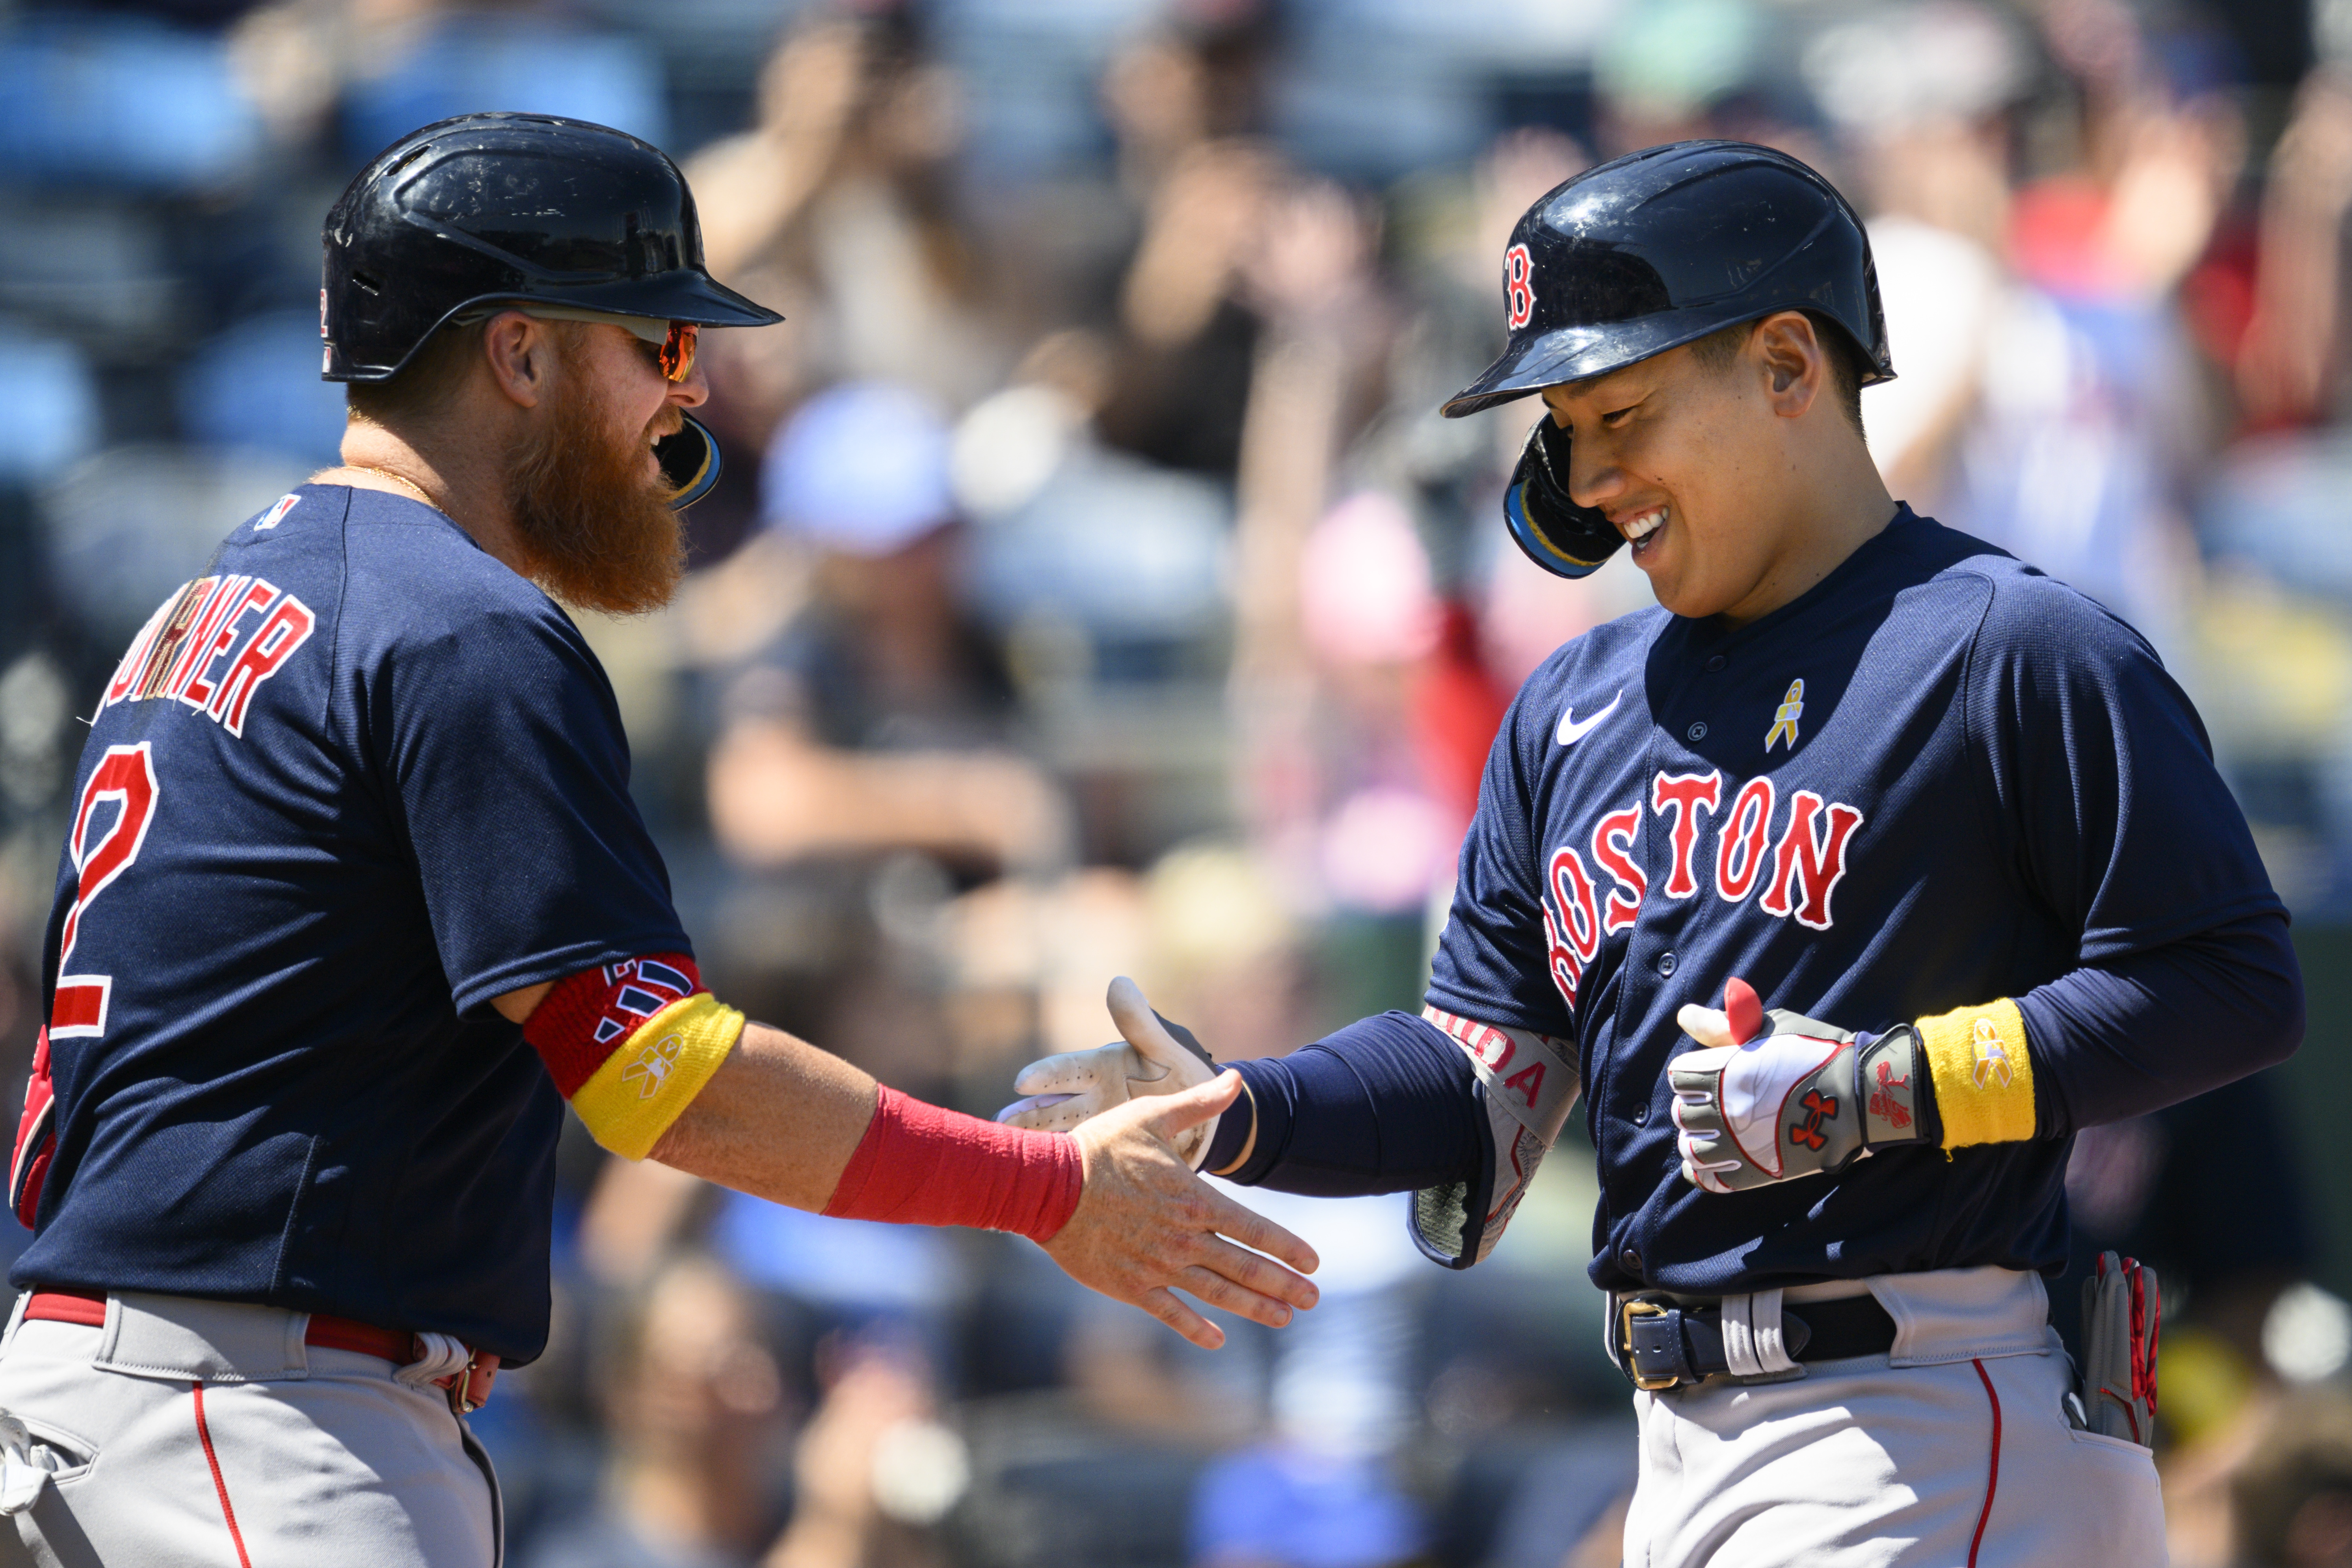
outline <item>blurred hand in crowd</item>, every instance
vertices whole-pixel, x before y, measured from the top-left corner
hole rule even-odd
[[[819,1370],[828,1379],[823,1396],[793,1451],[793,1511],[789,1526],[763,1559],[763,1568],[906,1568],[937,1562],[940,1554],[924,1538],[890,1517],[877,1493],[877,1477],[893,1437],[935,1421],[936,1403],[929,1376],[901,1355],[877,1346],[848,1346],[840,1351],[841,1366]]]
[[[1259,234],[1268,196],[1280,166],[1269,151],[1251,143],[1229,141],[1203,144],[1184,154],[1151,195],[1142,239],[1128,272],[1121,297],[1122,324],[1138,342],[1153,349],[1168,349],[1189,342],[1203,330],[1228,292],[1241,263]]]
[[[2248,422],[2258,426],[2304,419],[2320,412],[2339,353],[2342,226],[2352,203],[2352,91],[2330,71],[2315,72],[2298,94],[2294,113],[2272,158],[2263,199],[2254,309],[2237,363],[2237,385]]]

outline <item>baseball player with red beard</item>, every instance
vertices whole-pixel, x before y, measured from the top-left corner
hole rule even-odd
[[[927,1107],[717,1000],[701,983],[659,858],[627,795],[628,753],[610,684],[557,600],[614,612],[663,603],[680,570],[676,512],[716,471],[695,358],[699,330],[779,319],[708,277],[691,195],[666,155],[622,132],[551,117],[482,114],[427,126],[384,151],[350,186],[325,226],[324,375],[351,386],[344,461],[232,531],[204,572],[156,609],[97,700],[45,951],[49,1008],[12,1167],[11,1206],[37,1233],[11,1276],[21,1290],[0,1359],[0,1561],[111,1564],[184,1563],[486,1568],[503,1554],[495,1477],[465,1424],[499,1367],[538,1356],[548,1334],[553,1154],[565,1101],[605,1148],[828,1215],[1019,1231],[1087,1285],[1143,1307],[1204,1345],[1222,1337],[1170,1288],[1273,1324],[1314,1301],[1309,1249],[1201,1184],[1169,1145],[1232,1100],[1231,1077],[1064,1137],[1009,1129]]]
[[[2065,1264],[2064,1167],[2075,1130],[2146,1112],[2282,1060],[2302,1037],[2303,990],[2284,918],[2192,708],[2144,639],[2096,604],[1994,548],[1918,516],[1889,496],[1863,441],[1859,389],[1893,374],[1866,236],[1848,205],[1816,172],[1773,150],[1719,141],[1655,147],[1586,172],[1545,195],[1520,220],[1505,256],[1506,351],[1444,411],[1458,416],[1537,393],[1544,403],[1505,499],[1512,535],[1539,565],[1580,577],[1629,544],[1659,604],[1570,641],[1524,684],[1494,744],[1422,1016],[1368,1018],[1280,1059],[1240,1064],[1247,1096],[1184,1145],[1213,1174],[1310,1194],[1409,1191],[1413,1234],[1433,1258],[1467,1268],[1489,1252],[1580,1093],[1601,1166],[1591,1278],[1607,1292],[1609,1351],[1634,1386],[1642,1448],[1624,1561],[1652,1568],[2162,1563],[2164,1522],[2149,1449],[2158,1307],[2151,1276],[2116,1259],[2095,1288],[2079,1375],[2049,1326],[2043,1281]],[[1193,1090],[1214,1071],[1121,984],[1113,1008],[1128,1044],[1031,1064],[1007,1121],[1071,1128],[1136,1095]]]

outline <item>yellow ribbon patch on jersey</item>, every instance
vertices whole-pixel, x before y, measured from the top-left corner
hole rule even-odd
[[[599,1144],[626,1159],[642,1160],[707,1084],[740,1037],[746,1015],[721,1004],[709,992],[698,992],[655,1013],[614,1051],[572,1098],[571,1105]]]
[[[1982,1143],[2028,1141],[2035,1132],[2032,1071],[2021,1015],[2013,1000],[2003,998],[1985,1005],[1966,1007],[1916,1022],[1929,1063],[1946,1151]]]
[[[1800,739],[1798,726],[1803,711],[1804,683],[1801,678],[1792,681],[1782,702],[1777,709],[1774,722],[1768,732],[1763,749],[1769,753],[1776,742],[1785,742],[1788,750],[1793,752]]]

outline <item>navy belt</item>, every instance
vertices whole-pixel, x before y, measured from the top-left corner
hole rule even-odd
[[[1659,1393],[1729,1372],[1718,1306],[1638,1295],[1617,1298],[1611,1347],[1619,1368],[1638,1389]],[[1803,1302],[1781,1314],[1782,1339],[1791,1361],[1805,1363],[1888,1353],[1896,1332],[1894,1320],[1873,1295],[1865,1295]]]

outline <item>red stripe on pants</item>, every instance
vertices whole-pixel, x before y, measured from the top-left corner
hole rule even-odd
[[[221,1468],[210,1436],[204,1405],[204,1385],[199,1382],[191,1384],[194,1396],[195,1424],[201,1445],[208,1464],[226,1522],[242,1568],[253,1568],[236,1520]]]
[[[1987,1488],[1982,1507],[1968,1556],[1968,1568],[1977,1568],[1979,1549],[1990,1514],[1997,1490],[2001,1439],[2001,1414],[1998,1394],[1980,1360],[1973,1360],[1972,1363],[1986,1391],[1991,1410],[1991,1439]]]

